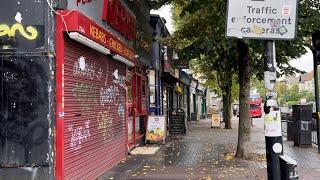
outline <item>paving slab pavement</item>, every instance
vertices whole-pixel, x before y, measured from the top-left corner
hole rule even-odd
[[[253,119],[253,124],[251,136],[251,158],[246,160],[238,159],[233,156],[236,151],[237,137],[238,130],[237,125],[238,119],[233,117],[233,129],[229,130],[223,129],[214,129],[210,127],[210,121],[203,120],[196,124],[189,124],[187,135],[174,136],[153,155],[134,155],[130,156],[125,160],[121,162],[116,166],[112,168],[100,177],[98,179],[194,179],[267,179],[265,153],[265,145],[262,119]],[[294,147],[292,142],[284,141],[284,152],[288,155],[296,160],[298,164],[298,172],[301,179],[320,179],[320,156],[315,148],[304,148]]]

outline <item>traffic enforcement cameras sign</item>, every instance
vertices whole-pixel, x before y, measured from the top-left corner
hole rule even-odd
[[[296,26],[297,4],[297,0],[228,0],[227,27],[226,36],[230,37],[254,39],[287,40],[294,39],[296,34]]]

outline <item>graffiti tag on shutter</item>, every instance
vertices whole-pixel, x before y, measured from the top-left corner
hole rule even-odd
[[[101,86],[100,93],[100,103],[102,106],[106,106],[104,105],[110,103],[117,105],[119,104],[120,92],[118,87],[114,86],[111,86],[105,89],[102,87]]]
[[[103,73],[103,72],[102,68],[96,68],[96,67],[95,63],[91,64],[89,63],[85,63],[85,57],[81,56],[78,60],[79,61],[75,61],[73,68],[73,75],[75,75],[77,77],[86,77],[92,80],[96,79],[100,80]],[[86,64],[83,65],[81,64],[82,62]]]
[[[112,134],[112,127],[113,119],[109,114],[109,110],[103,112],[99,112],[98,117],[98,130],[100,130],[102,134],[104,140],[110,139],[113,135]]]
[[[97,86],[93,84],[82,83],[76,82],[78,83],[75,83],[73,90],[72,88],[73,95],[75,98],[80,104],[82,111],[89,110],[98,105],[97,93],[99,92],[98,90],[98,86]]]
[[[68,129],[71,133],[70,144],[71,149],[75,150],[79,150],[84,142],[89,140],[90,136],[90,120],[86,121],[84,126],[81,126],[74,128],[73,125],[69,125],[68,128]]]

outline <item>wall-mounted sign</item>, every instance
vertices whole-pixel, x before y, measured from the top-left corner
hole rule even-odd
[[[147,126],[146,141],[155,142],[165,142],[166,134],[166,121],[164,116],[151,116],[151,114],[148,118]]]
[[[65,20],[68,25],[68,30],[69,32],[74,31],[78,32],[95,41],[96,42],[109,49],[113,52],[118,54],[132,61],[134,61],[135,57],[135,53],[133,49],[123,43],[117,38],[109,32],[95,23],[95,22],[88,18],[84,15],[77,11],[73,11],[67,16],[65,16]],[[70,11],[60,11],[60,13],[65,14],[69,12]]]
[[[182,87],[178,86],[176,86],[175,89],[176,92],[179,93],[183,94],[183,90]]]
[[[66,9],[71,10],[76,10],[82,13],[89,18],[99,25],[99,26],[104,28],[105,30],[109,31],[122,41],[128,45],[132,46],[132,41],[134,38],[135,30],[134,26],[135,20],[133,13],[126,4],[125,1],[117,0],[66,0],[68,1]]]
[[[297,4],[297,0],[241,0],[243,1],[235,0],[228,0],[228,6],[227,25],[226,36],[229,37],[245,38],[260,39],[280,39],[285,40],[294,39],[296,34],[296,26]]]
[[[136,50],[136,54],[140,57],[136,58],[143,64],[148,67],[152,66],[151,57],[151,46],[153,38],[153,29],[149,23],[149,19],[150,13],[147,7],[148,7],[147,2],[145,1],[135,1],[135,5],[134,12],[136,16],[136,27],[134,43],[134,49]]]
[[[185,59],[175,59],[173,60],[174,66],[175,68],[182,69],[188,69],[189,67],[189,61]]]
[[[122,34],[129,40],[133,40],[135,35],[135,19],[121,3],[120,0],[104,0],[103,6],[102,19],[104,21],[105,21]]]
[[[164,72],[168,72],[172,74],[174,77],[175,72],[174,71],[173,64],[172,60],[173,50],[166,46],[164,46],[164,48],[162,50],[163,54],[164,66]]]

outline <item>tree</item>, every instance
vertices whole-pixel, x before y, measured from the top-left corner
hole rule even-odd
[[[244,157],[247,151],[247,145],[250,140],[250,119],[248,114],[249,106],[247,99],[249,98],[250,88],[250,78],[252,73],[250,70],[251,65],[249,59],[255,55],[246,43],[233,39],[225,39],[225,24],[226,2],[222,0],[197,0],[193,1],[174,1],[173,5],[174,5],[176,21],[176,31],[170,41],[179,45],[176,48],[180,49],[179,56],[188,59],[195,59],[198,65],[199,66],[194,66],[201,72],[206,75],[206,79],[216,79],[221,88],[225,106],[226,114],[230,114],[232,78],[236,74],[242,74],[238,77],[240,93],[239,99],[240,101],[240,117],[239,135],[237,153],[237,157]],[[230,116],[226,115],[227,125],[231,125]]]
[[[245,158],[249,153],[250,149],[245,147],[250,147],[249,142],[250,144],[251,121],[250,117],[248,112],[249,112],[250,105],[248,104],[248,100],[250,96],[250,77],[251,79],[250,73],[251,75],[250,65],[249,48],[246,44],[239,40],[238,45],[239,61],[239,82],[240,86],[239,101],[239,107],[240,105],[239,114],[239,120],[238,139],[238,143],[237,148],[236,157],[241,158]]]
[[[231,130],[231,119],[232,87],[233,82],[232,81],[233,77],[237,70],[237,54],[232,46],[236,47],[236,42],[232,40],[227,42],[225,39],[223,29],[215,29],[206,25],[215,23],[221,26],[225,23],[225,19],[220,17],[218,14],[210,13],[218,7],[222,10],[226,8],[220,4],[224,1],[219,0],[206,5],[202,2],[198,1],[173,1],[174,12],[173,15],[175,22],[176,31],[168,42],[177,46],[175,47],[180,50],[179,55],[180,58],[190,59],[194,60],[191,66],[195,72],[205,75],[204,79],[210,82],[216,82],[221,91],[220,91],[223,98],[224,121],[226,122],[226,128]],[[195,29],[196,26],[198,31],[190,31],[190,29]]]
[[[239,97],[240,105],[239,133],[238,138],[237,157],[244,158],[248,155],[250,146],[246,145],[250,142],[250,129],[248,111],[249,107],[248,102],[250,87],[250,79],[253,75],[259,79],[263,79],[263,48],[261,40],[238,40],[225,38],[225,32],[226,10],[227,2],[224,0],[194,0],[190,1],[178,0],[172,0],[171,2],[174,8],[174,16],[176,31],[168,42],[174,45],[179,51],[179,57],[184,58],[187,60],[194,59],[198,62],[201,71],[210,80],[211,76],[224,77],[219,80],[223,84],[232,83],[227,79],[234,74],[239,74],[238,78],[240,89],[240,93]],[[294,41],[276,41],[277,56],[276,57],[279,69],[279,74],[292,74],[300,71],[290,66],[289,60],[299,57],[306,52],[305,47],[311,47],[311,35],[314,30],[320,27],[319,23],[320,15],[319,11],[320,5],[319,1],[308,0],[304,1],[299,1],[298,36]],[[229,90],[226,88],[222,88],[226,95]]]

